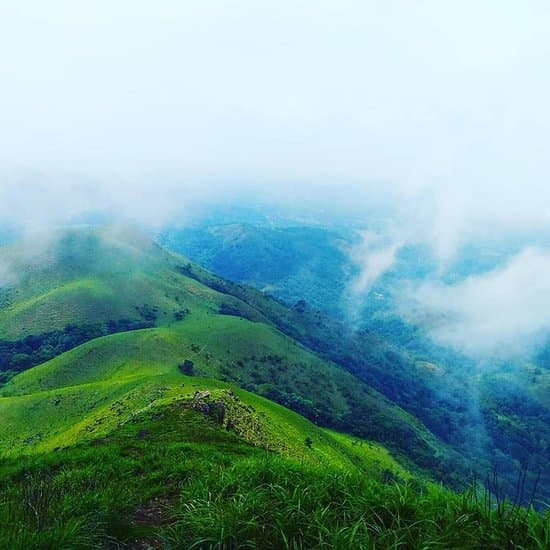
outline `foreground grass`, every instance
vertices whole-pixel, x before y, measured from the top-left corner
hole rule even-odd
[[[161,540],[170,548],[407,548],[548,548],[550,543],[548,518],[544,519],[533,513],[511,507],[496,511],[481,503],[473,490],[462,495],[453,495],[439,487],[424,488],[412,482],[395,481],[385,484],[357,474],[334,471],[308,471],[276,460],[268,466],[247,462],[194,481],[183,489],[173,524],[161,530]]]
[[[52,549],[75,548],[343,548],[548,548],[550,544],[550,517],[510,506],[495,508],[474,489],[460,496],[437,486],[403,479],[398,473],[357,468],[317,465],[291,456],[277,455],[250,445],[200,412],[174,407],[150,412],[96,442],[45,454],[4,460],[0,465],[0,538],[3,547]]]

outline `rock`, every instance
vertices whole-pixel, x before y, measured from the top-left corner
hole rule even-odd
[[[194,400],[198,400],[205,399],[210,397],[210,392],[208,391],[196,391],[193,398]]]

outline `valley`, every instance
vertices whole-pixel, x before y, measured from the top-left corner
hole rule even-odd
[[[95,229],[78,229],[59,234],[40,259],[13,257],[13,244],[3,250],[21,276],[2,290],[1,340],[3,385],[0,389],[0,481],[2,536],[13,548],[32,545],[53,549],[65,536],[71,545],[103,544],[110,536],[137,549],[141,543],[166,546],[237,540],[244,536],[238,515],[251,512],[240,508],[225,533],[206,509],[192,512],[184,497],[191,490],[197,506],[205,482],[211,491],[220,481],[207,473],[210,467],[230,478],[244,500],[258,494],[261,483],[281,484],[281,491],[290,491],[296,475],[321,492],[331,475],[338,485],[336,503],[353,484],[367,484],[358,498],[368,498],[371,506],[415,506],[414,514],[384,535],[377,533],[378,515],[367,522],[354,506],[352,524],[335,515],[332,531],[317,532],[318,526],[295,532],[295,544],[311,544],[311,537],[327,537],[327,544],[351,544],[355,537],[363,544],[390,544],[388,537],[404,536],[412,545],[419,536],[444,541],[456,534],[450,529],[432,531],[425,514],[441,513],[432,509],[438,498],[453,499],[452,522],[467,509],[479,507],[477,492],[490,490],[482,484],[466,499],[436,485],[440,481],[460,492],[471,487],[472,474],[480,479],[489,462],[472,467],[479,455],[468,453],[432,428],[396,394],[383,391],[394,375],[394,391],[414,372],[424,385],[435,376],[430,369],[398,370],[399,359],[383,339],[361,333],[350,338],[335,320],[308,305],[291,307],[254,289],[224,280],[128,229],[107,227]],[[269,532],[272,547],[278,547],[293,528],[286,524]],[[377,382],[375,357],[385,357],[394,370]],[[120,486],[118,480],[137,473],[144,486]],[[543,528],[534,512],[524,518],[536,533]],[[515,531],[518,525],[505,515],[499,520]],[[232,508],[222,490],[217,506]],[[82,504],[71,504],[80,490],[87,494]],[[484,521],[492,521],[492,507],[484,508]],[[27,514],[40,508],[40,524]],[[283,493],[286,504],[294,506],[293,496]],[[67,505],[80,510],[76,515],[63,511]],[[152,514],[145,524],[134,515]],[[245,481],[241,468],[249,469],[252,477]],[[475,531],[478,538],[498,536]],[[274,506],[263,499],[254,506]],[[525,488],[520,497],[533,499]],[[263,523],[249,526],[251,534]],[[534,536],[530,530],[516,536]],[[92,502],[102,505],[92,512]]]

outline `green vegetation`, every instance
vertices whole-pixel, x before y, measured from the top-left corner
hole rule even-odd
[[[459,488],[467,485],[463,459],[419,421],[373,388],[360,366],[381,351],[339,341],[338,326],[301,301],[293,309],[250,288],[225,281],[137,236],[104,230],[69,232],[48,249],[48,261],[35,265],[19,258],[13,260],[21,269],[20,280],[0,292],[0,382],[0,539],[7,548],[150,547],[198,548],[425,547],[545,547],[549,540],[548,517],[506,502],[498,489],[495,500],[478,488],[459,495],[432,483],[431,478],[443,479]],[[512,418],[506,404],[512,393],[495,394],[494,405],[503,419]],[[526,413],[539,414],[533,403],[522,403]],[[437,371],[438,366],[419,362],[418,369]],[[369,372],[378,373],[386,363],[376,364]]]
[[[266,396],[276,395],[281,402],[289,401],[293,408],[316,422],[339,429],[347,428],[359,436],[385,441],[405,458],[407,446],[415,446],[417,457],[424,448],[426,453],[438,452],[437,442],[411,418],[377,394],[353,381],[350,375],[315,356],[280,333],[263,324],[251,322],[230,316],[193,314],[184,321],[170,327],[131,331],[95,339],[15,377],[0,391],[0,413],[11,420],[0,425],[0,448],[14,455],[20,449],[50,449],[73,442],[78,430],[97,430],[103,425],[105,413],[117,400],[125,399],[124,412],[145,407],[161,398],[167,399],[179,395],[182,376],[178,367],[187,360],[193,362],[193,374],[227,380]],[[190,378],[196,385],[199,378]]]
[[[193,374],[229,381],[281,403],[320,424],[382,442],[406,460],[457,488],[463,486],[469,471],[474,470],[481,477],[495,466],[507,477],[510,496],[523,461],[525,424],[517,416],[514,431],[498,420],[491,403],[480,416],[463,397],[468,379],[455,380],[447,363],[438,364],[435,371],[420,367],[427,361],[418,360],[371,332],[361,331],[350,336],[344,327],[300,299],[292,309],[256,290],[224,280],[130,232],[110,229],[69,231],[48,248],[47,260],[37,266],[18,259],[20,281],[3,291],[4,307],[0,316],[0,328],[7,327],[0,348],[0,384],[9,380],[15,373],[53,357],[63,366],[52,388],[72,385],[71,380],[101,381],[103,371],[120,386],[120,376],[166,372],[187,359],[193,361]],[[529,451],[536,467],[547,455],[548,441],[544,420]],[[20,324],[18,314],[37,302],[47,304],[48,313],[34,311],[28,324]],[[80,280],[86,280],[88,289],[102,287],[106,292],[73,295],[72,290]],[[60,357],[60,353],[93,338],[98,342],[75,353]],[[497,456],[487,456],[480,451],[506,441],[512,433],[514,444],[497,446]],[[18,391],[16,387],[30,380],[23,375],[15,386],[6,386],[4,396]],[[538,483],[543,492],[550,482],[544,471]],[[79,373],[95,371],[96,378],[80,379]],[[489,433],[479,427],[480,417],[492,428]],[[143,327],[156,327],[150,332],[125,332]],[[533,484],[538,472],[535,467],[526,484]],[[105,340],[97,337],[120,332],[119,337]],[[33,388],[43,388],[41,380],[35,380]],[[82,311],[96,321],[81,318]],[[5,339],[16,333],[18,340]],[[13,254],[16,247],[3,252]]]
[[[151,407],[97,439],[55,452],[2,461],[0,465],[0,540],[8,548],[48,548],[107,547],[128,544],[133,547],[200,548],[288,548],[415,547],[427,545],[444,548],[546,548],[550,539],[549,518],[508,505],[493,507],[475,489],[459,496],[432,484],[416,482],[377,445],[326,432],[275,405],[245,393],[222,388],[207,395],[203,389],[191,397]],[[311,438],[311,447],[303,444],[304,434]],[[227,406],[222,419],[219,413],[221,403]]]
[[[251,285],[276,296],[288,303],[294,303],[303,298],[315,307],[339,314],[340,301],[345,289],[348,259],[345,250],[357,242],[357,236],[350,230],[333,230],[321,227],[265,227],[248,224],[232,223],[231,224],[189,228],[167,232],[159,236],[159,242],[169,249],[187,256],[199,265],[227,279]]]
[[[292,308],[265,298],[261,293],[236,283],[225,282],[193,266],[187,273],[207,285],[237,297],[254,307],[284,332],[324,357],[340,366],[419,420],[438,438],[453,449],[452,456],[424,458],[423,465],[442,479],[459,486],[467,471],[475,471],[481,476],[496,468],[503,478],[509,496],[514,497],[519,473],[527,469],[526,494],[537,488],[540,497],[550,493],[550,401],[549,346],[543,347],[532,357],[513,362],[491,361],[480,370],[476,362],[447,347],[436,345],[421,327],[412,325],[399,314],[400,288],[412,281],[421,282],[435,272],[436,264],[428,249],[420,245],[406,246],[399,250],[394,267],[378,280],[370,295],[360,303],[346,304],[343,299],[345,285],[356,272],[345,253],[354,243],[353,232],[345,228],[256,226],[241,224],[230,224],[171,231],[161,236],[161,241],[172,249],[183,253],[220,276],[246,283],[293,304]],[[460,251],[452,270],[453,276],[458,279],[493,268],[507,253],[479,255],[479,249],[465,249]],[[359,307],[361,323],[354,319],[351,332],[346,321],[350,310],[357,312]],[[274,392],[270,397],[280,400]]]
[[[126,230],[106,228],[94,230],[74,230],[62,233],[36,257],[28,257],[14,245],[1,251],[3,263],[10,265],[17,278],[12,285],[0,289],[0,339],[18,341],[30,335],[36,336],[53,331],[62,331],[68,326],[103,326],[121,321],[157,324],[170,323],[177,315],[183,317],[188,309],[218,308],[221,300],[217,299],[215,293],[206,291],[193,281],[180,275],[174,267],[183,259],[168,254],[150,240]]]
[[[151,321],[134,321],[124,319],[117,321],[112,320],[105,324],[99,323],[92,325],[68,325],[62,330],[55,330],[39,335],[30,335],[18,341],[0,341],[0,382],[9,380],[16,373],[47,361],[83,343],[105,335],[152,327],[155,324]]]
[[[0,448],[25,440],[38,443],[44,439],[33,418],[39,414],[52,419],[52,430],[63,412],[71,422],[100,406],[116,388],[122,393],[126,386],[154,383],[148,378],[174,371],[186,359],[193,361],[193,374],[227,381],[276,401],[304,415],[316,423],[365,438],[376,439],[419,467],[438,469],[440,474],[450,470],[445,464],[452,454],[422,424],[338,366],[322,359],[283,333],[308,334],[308,326],[293,325],[297,315],[277,301],[266,298],[260,293],[216,278],[180,257],[170,254],[143,238],[124,231],[97,230],[76,230],[65,234],[51,246],[48,259],[37,267],[19,260],[21,279],[3,292],[5,306],[0,317],[0,334],[17,336],[20,340],[12,340],[1,366],[7,381],[15,372],[55,355],[53,359],[18,375],[6,384],[1,394],[11,400],[0,399],[0,410],[20,411],[8,413],[16,425],[0,427],[4,437]],[[95,383],[93,400],[81,395],[75,385]],[[72,289],[85,278],[87,290],[103,288],[105,292],[72,293]],[[48,399],[56,401],[55,392],[68,396],[50,411]],[[32,430],[20,429],[16,422],[19,416],[27,418]],[[139,329],[141,322],[155,328],[118,332],[119,328]],[[49,313],[33,309],[36,303],[42,303]],[[86,339],[90,341],[64,353],[60,353]],[[19,363],[16,369],[13,365],[14,355]],[[26,323],[19,314],[24,311]]]

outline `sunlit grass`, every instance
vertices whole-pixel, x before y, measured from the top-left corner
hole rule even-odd
[[[380,471],[304,462],[296,456],[278,455],[248,444],[199,413],[176,405],[149,411],[93,445],[76,446],[63,451],[3,462],[0,467],[0,539],[6,548],[90,548],[140,543],[169,548],[294,548],[528,548],[547,549],[549,540],[549,517],[507,504],[495,506],[476,489],[457,495],[439,486],[401,478],[397,472],[390,479]]]

